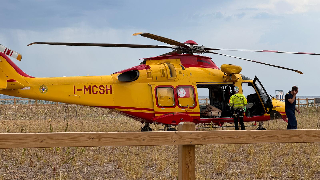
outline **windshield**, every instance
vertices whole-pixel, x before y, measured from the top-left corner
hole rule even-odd
[[[272,103],[270,98],[265,89],[257,77],[255,77],[254,82],[255,85],[257,89],[264,104],[267,105],[268,108],[270,105],[270,103],[272,107]]]

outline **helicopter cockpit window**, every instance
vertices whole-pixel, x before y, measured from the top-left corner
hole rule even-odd
[[[255,85],[256,85],[257,90],[258,90],[261,97],[264,103],[265,104],[266,104],[268,99],[268,95],[262,86],[259,81],[256,81]]]
[[[194,88],[191,86],[180,86],[178,87],[177,88],[178,100],[180,108],[181,107],[191,107],[191,108],[195,106],[194,92]]]
[[[255,76],[254,83],[257,89],[257,91],[259,91],[260,96],[265,106],[265,108],[267,108],[272,109],[273,105],[272,104],[272,99],[271,101],[270,97],[266,91],[264,87],[261,83],[259,79],[256,77]]]
[[[247,97],[252,94],[256,94],[256,92],[252,84],[250,83],[243,83],[242,86],[243,95],[246,97]]]
[[[175,90],[171,87],[157,87],[156,92],[157,98],[157,102],[158,106],[163,107],[171,107],[175,106],[174,91]]]

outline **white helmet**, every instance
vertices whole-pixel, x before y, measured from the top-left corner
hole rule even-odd
[[[234,89],[235,93],[238,93],[239,91],[239,87],[235,86]]]

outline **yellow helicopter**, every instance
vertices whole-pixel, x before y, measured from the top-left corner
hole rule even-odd
[[[97,76],[58,77],[46,78],[32,77],[25,73],[11,61],[9,56],[21,60],[22,56],[0,44],[0,94],[26,98],[59,102],[114,109],[122,112],[145,124],[140,131],[151,131],[149,123],[163,124],[166,130],[175,130],[173,126],[177,125],[181,122],[189,122],[222,125],[226,123],[233,123],[232,112],[228,105],[229,97],[234,94],[234,86],[238,87],[241,93],[245,94],[248,100],[248,105],[243,122],[260,122],[281,118],[286,119],[284,102],[271,98],[257,77],[252,80],[240,74],[242,67],[230,64],[223,64],[219,69],[209,56],[194,55],[208,53],[231,57],[292,71],[302,74],[302,72],[297,70],[215,52],[220,50],[235,51],[245,51],[302,54],[319,55],[314,53],[270,51],[266,50],[246,50],[211,48],[200,46],[194,41],[189,40],[184,43],[160,36],[148,33],[134,33],[138,35],[159,41],[170,45],[111,44],[103,43],[76,43],[54,42],[34,42],[28,45],[39,44],[74,46],[126,47],[131,48],[161,48],[174,49],[170,52],[156,57],[145,58],[141,64],[128,69],[116,72],[110,75]],[[205,89],[210,100],[209,105],[200,105],[198,92]],[[210,105],[211,109],[207,110]]]

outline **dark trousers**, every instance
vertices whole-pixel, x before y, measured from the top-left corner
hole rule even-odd
[[[288,118],[288,122],[287,129],[297,129],[297,123],[295,115],[295,111],[289,110],[288,111],[287,109],[286,114]]]
[[[238,109],[236,109],[234,110],[233,119],[234,117],[235,130],[239,130],[238,123],[239,121],[241,128],[241,130],[245,130],[245,128],[243,120],[244,112],[242,108]]]

